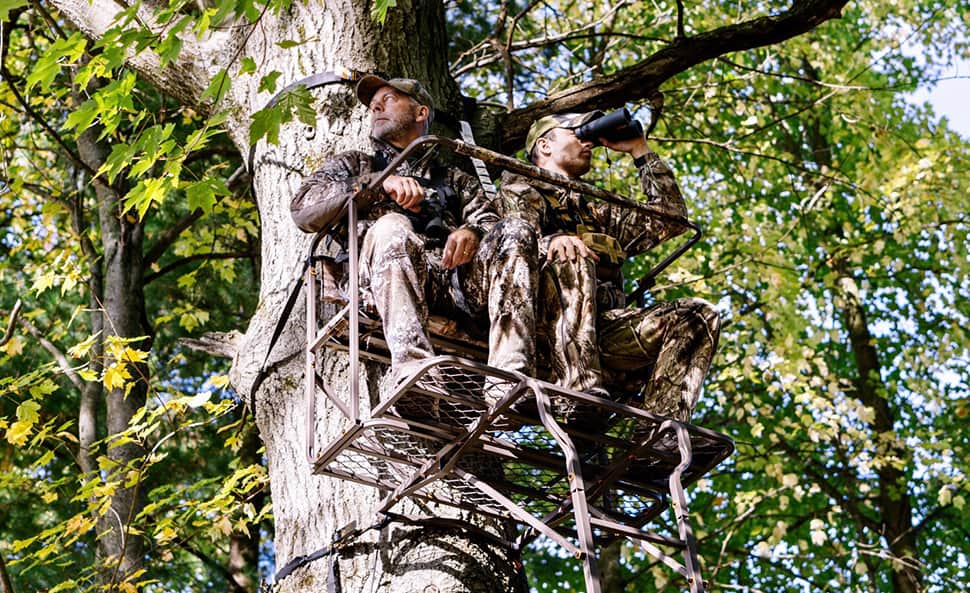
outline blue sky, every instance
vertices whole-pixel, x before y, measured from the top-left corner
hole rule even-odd
[[[958,132],[966,139],[970,140],[970,59],[958,62],[943,72],[942,77],[946,79],[939,81],[932,91],[922,88],[909,96],[909,100],[915,103],[930,102],[938,116],[944,116],[948,118],[950,128]]]

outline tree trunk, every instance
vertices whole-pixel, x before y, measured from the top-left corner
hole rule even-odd
[[[885,462],[878,466],[880,519],[883,535],[892,554],[892,592],[897,593],[919,593],[923,591],[916,535],[905,468],[911,458],[909,449],[894,436],[894,413],[890,406],[888,388],[881,378],[881,369],[874,343],[875,339],[867,325],[865,311],[856,282],[847,263],[839,259],[834,267],[839,274],[837,283],[845,328],[849,336],[858,374],[857,383],[859,400],[874,411],[873,432],[879,435],[880,450],[875,454]]]
[[[425,80],[436,99],[459,96],[447,72],[443,8],[438,1],[402,2],[381,27],[370,18],[364,1],[344,1],[293,5],[285,19],[263,22],[266,46],[250,45],[245,50],[260,61],[263,73],[280,70],[282,85],[341,66]],[[371,488],[312,474],[307,448],[303,391],[304,305],[301,298],[269,360],[272,372],[255,396],[255,418],[265,445],[274,508],[276,566],[281,568],[296,557],[312,553],[329,545],[338,529],[355,520],[359,528],[378,522],[375,507],[383,493]],[[276,147],[261,141],[255,151],[253,178],[262,224],[261,301],[233,365],[233,383],[241,393],[247,393],[266,353],[272,329],[311,239],[296,228],[289,215],[289,199],[301,182],[327,155],[352,148],[369,149],[369,124],[349,85],[333,85],[313,90],[318,101],[316,130],[297,123],[285,124]],[[392,524],[381,531],[371,531],[358,538],[358,544],[345,550],[336,569],[343,591],[427,591],[450,592],[507,590],[516,570],[487,546],[459,533]],[[278,584],[278,591],[326,592],[330,559],[326,558],[308,564]],[[231,131],[240,150],[247,150],[249,115],[270,100],[266,94],[255,96],[256,80],[247,88],[233,87],[235,100],[248,105]],[[349,426],[336,408],[319,403],[317,448],[332,440]],[[333,354],[328,355],[327,380],[345,393],[348,383],[346,357]],[[327,36],[301,47],[299,55],[279,51],[275,43],[282,39],[301,39],[300,30]],[[376,395],[376,383],[363,376],[360,393]],[[361,402],[365,414],[372,402]],[[448,508],[431,512],[449,514]]]
[[[98,521],[98,559],[101,566],[102,582],[109,591],[143,566],[144,558],[144,545],[142,537],[131,532],[131,525],[143,506],[143,497],[138,488],[139,480],[129,480],[145,450],[134,441],[117,446],[110,445],[110,437],[127,431],[132,416],[146,403],[148,365],[133,365],[129,363],[134,381],[128,388],[115,388],[107,393],[106,427],[109,443],[106,454],[112,464],[105,480],[117,483],[111,497],[109,510]],[[141,286],[143,225],[136,217],[122,214],[121,197],[115,189],[100,182],[95,182],[103,255],[101,266],[103,281],[100,309],[103,340],[115,336],[122,338],[146,338],[150,331],[146,321],[144,296]],[[78,153],[88,166],[97,171],[108,153],[96,140],[96,129],[88,129],[78,140]],[[82,394],[81,425],[82,463],[90,464],[90,437],[93,430],[92,395],[86,391]],[[134,347],[147,351],[152,343],[150,337],[136,343]]]

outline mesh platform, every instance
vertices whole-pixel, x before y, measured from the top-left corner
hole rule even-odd
[[[522,532],[519,545],[538,535],[546,535],[580,557],[591,554],[591,548],[621,536],[642,540],[652,553],[666,556],[649,542],[685,551],[690,547],[685,536],[656,533],[643,529],[675,501],[687,512],[683,489],[710,471],[733,451],[731,439],[709,430],[653,416],[641,410],[451,356],[431,358],[389,391],[369,419],[363,420],[323,450],[314,463],[315,472],[387,490],[380,509],[385,512],[406,497],[444,504],[483,515],[513,519],[531,528]],[[665,561],[690,579],[690,570],[667,556]]]

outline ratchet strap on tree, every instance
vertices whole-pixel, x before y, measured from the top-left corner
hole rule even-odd
[[[490,203],[493,202],[497,195],[497,191],[490,177],[485,164],[482,160],[474,157],[469,157],[474,167],[484,192]],[[472,129],[469,122],[462,120],[460,123],[460,133],[463,141],[471,145],[475,145]]]

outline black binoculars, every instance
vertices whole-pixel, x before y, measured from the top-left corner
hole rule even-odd
[[[610,113],[602,115],[582,125],[574,130],[575,136],[581,140],[592,142],[599,146],[599,138],[604,138],[612,142],[625,140],[643,136],[643,128],[639,121],[634,118],[626,107]]]

